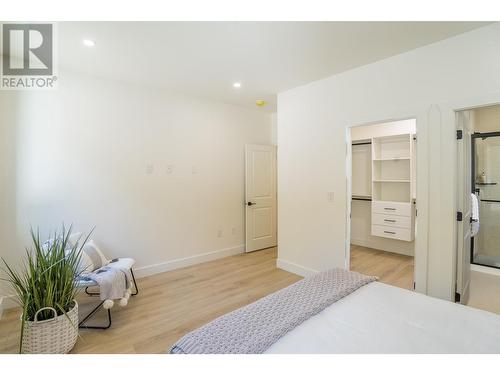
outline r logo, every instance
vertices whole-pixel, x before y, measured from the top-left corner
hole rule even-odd
[[[4,76],[51,76],[53,73],[53,24],[3,24],[2,35],[2,48],[3,52],[2,61],[2,72]]]

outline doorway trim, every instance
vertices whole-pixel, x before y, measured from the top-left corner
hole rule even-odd
[[[471,167],[471,192],[474,194],[476,190],[476,172],[475,167],[476,151],[476,147],[475,140],[478,138],[500,137],[500,131],[496,131],[492,132],[480,133],[474,132],[471,136],[471,161],[470,159]],[[474,262],[474,237],[471,237],[470,260],[471,267],[473,265],[484,267],[500,270],[500,267],[484,264]],[[483,200],[489,202],[496,202],[500,203],[500,201]],[[484,107],[479,107],[474,109],[486,108]],[[489,105],[485,107],[490,107]]]
[[[277,148],[275,145],[255,144],[245,144],[245,165],[244,214],[245,218],[244,223],[244,228],[245,252],[251,252],[277,246]],[[270,195],[266,196],[258,195],[252,195],[253,189],[249,186],[253,186],[255,167],[254,163],[249,158],[250,152],[265,152],[271,154],[270,165]],[[253,224],[254,220],[249,220],[251,215],[255,220],[254,212],[256,207],[261,213],[263,210],[268,212],[271,208],[271,218],[269,223],[271,227],[271,233],[265,237],[253,238],[254,228]]]
[[[454,120],[454,131],[458,130],[457,113],[463,111],[467,111],[487,107],[500,105],[500,92],[491,94],[479,96],[474,98],[469,98],[462,100],[447,102],[442,103],[444,109],[452,112]],[[458,230],[460,222],[455,221],[454,252],[454,275],[453,292],[456,292],[457,275],[458,265],[457,263],[459,247],[459,230]],[[457,181],[458,171],[458,158],[455,158],[455,165],[454,163],[455,187],[454,193],[455,195],[454,212],[459,211],[458,200],[458,185]],[[489,268],[485,266],[473,264],[472,261],[473,248],[471,246],[471,270],[483,272],[480,268],[496,271],[497,269],[493,267]],[[471,163],[472,161],[472,152],[476,152],[471,149]],[[471,167],[471,173],[473,172]]]
[[[351,223],[352,186],[352,148],[351,129],[356,127],[378,125],[391,122],[410,120],[415,120],[415,135],[418,139],[420,133],[419,129],[420,119],[418,115],[411,115],[400,117],[354,124],[346,126],[346,217],[345,265],[345,269],[350,269]],[[427,233],[419,230],[415,237],[414,256],[414,291],[426,293],[427,283],[427,249],[423,245],[428,242]],[[416,150],[415,166],[416,170],[415,201],[419,202],[420,191],[419,186],[419,181],[424,171],[427,173],[424,168],[419,168],[419,160],[421,153],[419,146],[419,142],[416,141],[414,146]],[[422,216],[415,215],[415,227],[421,226]]]

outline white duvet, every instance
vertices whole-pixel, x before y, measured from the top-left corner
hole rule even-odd
[[[377,282],[372,282],[340,300],[305,322],[284,336],[269,348],[265,353],[500,353],[500,315],[494,314],[409,291]]]

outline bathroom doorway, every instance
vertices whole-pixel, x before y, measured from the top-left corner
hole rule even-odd
[[[500,282],[500,105],[495,105],[456,111],[457,126],[458,158],[457,244],[456,301],[479,308],[485,308],[491,305],[490,300],[498,298],[495,294],[496,287]]]
[[[471,248],[471,263],[489,267],[500,268],[500,122],[497,131],[493,132],[476,132],[472,135],[471,144],[471,151],[472,161],[471,166],[472,176],[472,192],[477,197],[479,213],[478,222],[473,222],[473,225],[478,225],[477,234],[472,237]],[[485,109],[479,109],[475,111],[480,111]],[[498,110],[500,116],[500,107]]]

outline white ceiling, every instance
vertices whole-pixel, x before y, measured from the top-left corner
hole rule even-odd
[[[59,63],[61,68],[136,84],[159,87],[188,94],[255,108],[255,99],[264,99],[269,103],[263,110],[273,112],[276,108],[276,93],[319,79],[382,59],[486,25],[484,22],[100,22],[67,22],[59,24]],[[95,47],[85,47],[81,41],[86,38],[96,41]],[[231,87],[234,81],[242,82],[242,87],[238,90]]]

